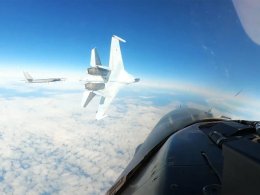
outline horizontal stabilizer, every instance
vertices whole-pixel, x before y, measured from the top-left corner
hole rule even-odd
[[[100,66],[101,64],[101,60],[100,59],[96,48],[93,48],[91,51],[91,57],[90,64],[93,68],[94,67],[98,65]]]
[[[95,96],[96,94],[91,91],[85,91],[83,94],[82,103],[82,107],[86,107],[89,103]]]

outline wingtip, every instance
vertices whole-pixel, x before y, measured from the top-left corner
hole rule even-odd
[[[115,35],[111,36],[122,42],[126,43],[126,40],[123,39]]]

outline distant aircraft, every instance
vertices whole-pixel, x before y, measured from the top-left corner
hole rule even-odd
[[[24,75],[28,83],[46,83],[59,81],[63,81],[66,79],[64,78],[54,78],[38,79],[33,79],[33,77],[27,72],[23,72]]]
[[[240,95],[240,94],[243,90],[241,88],[241,90],[237,92],[234,96],[235,97],[239,95]]]
[[[97,50],[94,47],[91,51],[91,56],[90,65],[91,67],[87,69],[88,74],[95,76],[95,79],[85,82],[85,89],[88,90],[84,92],[82,102],[82,107],[86,107],[96,94],[97,95],[101,96],[98,110],[96,115],[96,119],[99,120],[105,117],[106,112],[110,104],[113,100],[121,87],[128,84],[137,82],[141,79],[135,78],[131,75],[125,71],[121,53],[120,46],[119,42],[127,42],[121,38],[117,36],[113,35],[111,42],[110,54],[109,67],[102,66]]]

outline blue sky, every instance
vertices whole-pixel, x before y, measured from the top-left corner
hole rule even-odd
[[[96,46],[100,54],[101,60],[104,64],[108,64],[108,58],[111,36],[115,34],[127,40],[126,44],[122,45],[123,58],[127,70],[137,76],[157,80],[176,80],[195,83],[199,85],[234,91],[239,91],[240,89],[258,96],[260,78],[259,77],[260,46],[254,44],[245,33],[236,14],[231,1],[222,0],[218,1],[210,1],[204,0],[199,2],[186,0],[158,1],[64,1],[41,0],[37,1],[15,0],[0,0],[0,67],[13,66],[39,67],[45,69],[65,70],[78,72],[85,70],[89,63],[90,49]]]

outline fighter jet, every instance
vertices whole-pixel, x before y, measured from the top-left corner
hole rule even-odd
[[[109,106],[117,94],[120,88],[126,85],[137,82],[141,79],[135,78],[127,72],[124,68],[121,52],[120,46],[120,42],[127,42],[121,38],[117,36],[113,35],[111,42],[110,54],[109,65],[108,67],[102,66],[97,50],[94,47],[91,51],[91,55],[90,66],[87,70],[88,75],[92,75],[94,77],[92,80],[88,80],[85,84],[85,88],[86,90],[83,95],[82,104],[83,107],[86,107],[93,98],[97,95],[101,96],[100,102],[96,116],[96,119],[99,120],[105,117]]]
[[[33,77],[27,72],[23,72],[23,73],[25,77],[27,82],[30,83],[46,83],[59,81],[63,81],[66,79],[64,78],[54,78],[38,79],[33,79]]]

